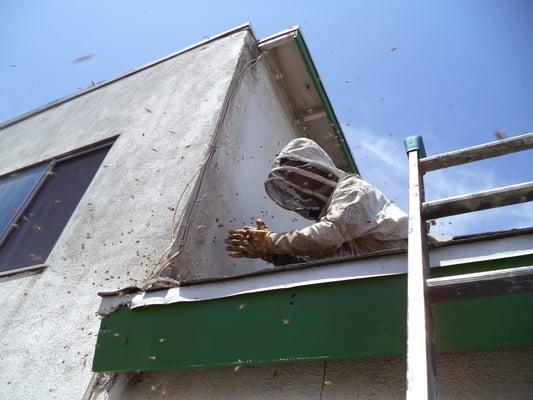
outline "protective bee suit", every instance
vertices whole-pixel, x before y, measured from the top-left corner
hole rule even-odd
[[[391,202],[378,190],[355,174],[349,174],[336,168],[333,162],[324,150],[313,141],[306,138],[298,138],[291,141],[279,154],[265,184],[266,192],[273,201],[283,208],[294,211],[306,218],[317,222],[308,227],[290,232],[282,233],[271,232],[260,220],[257,228],[246,228],[230,232],[227,242],[230,256],[241,257],[262,258],[275,264],[307,261],[319,258],[355,255],[391,249],[405,248],[407,244],[408,218],[406,214]]]

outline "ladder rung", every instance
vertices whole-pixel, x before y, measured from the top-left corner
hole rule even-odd
[[[533,132],[526,134],[467,148],[420,159],[420,169],[422,173],[480,160],[525,150],[533,148]]]
[[[520,184],[513,185],[452,197],[425,203],[423,205],[423,211],[425,219],[433,219],[470,212],[526,202],[533,201],[533,181]]]
[[[485,297],[506,294],[512,294],[533,291],[533,266],[525,266],[498,270],[435,278],[427,279],[427,286],[429,290],[430,297],[433,302],[462,299],[476,297]]]

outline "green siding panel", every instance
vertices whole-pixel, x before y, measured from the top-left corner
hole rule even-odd
[[[406,339],[406,275],[389,276],[331,283],[249,294],[214,300],[145,307],[133,310],[122,307],[103,319],[93,366],[93,371],[121,371],[150,370],[254,364],[329,359],[359,358],[401,355],[405,353]],[[533,293],[521,293],[487,298],[456,301],[434,305],[437,350],[445,352],[482,350],[533,346]],[[533,256],[525,256],[512,259],[471,264],[445,269],[447,275],[531,264]]]

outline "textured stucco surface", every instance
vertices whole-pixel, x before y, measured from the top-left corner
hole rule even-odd
[[[405,359],[400,358],[347,361],[332,361],[316,363],[253,367],[243,367],[237,371],[232,368],[118,375],[115,382],[115,390],[109,398],[114,400],[161,399],[213,400],[248,399],[317,399],[400,400],[405,398]],[[494,399],[520,400],[530,398],[533,391],[533,350],[519,351],[440,355],[438,362],[438,374],[441,400],[471,400]]]
[[[143,282],[153,263],[169,245],[173,211],[178,197],[205,156],[218,115],[237,64],[251,38],[248,32],[240,32],[207,44],[22,121],[0,131],[0,173],[6,173],[99,141],[120,134],[78,206],[47,261],[48,268],[41,273],[0,278],[0,399],[78,399],[82,397],[91,377],[91,361],[100,320],[94,317],[100,300],[96,293]]]
[[[255,219],[262,218],[274,231],[285,231],[311,223],[297,214],[286,211],[278,206],[265,195],[264,182],[269,172],[275,157],[290,140],[298,136],[271,79],[271,74],[261,59],[255,67],[247,70],[238,83],[237,91],[229,107],[219,139],[216,144],[217,149],[209,168],[192,216],[192,224],[185,250],[176,261],[176,270],[181,279],[215,276],[231,275],[269,267],[263,260],[232,259],[228,257],[223,241],[229,229],[249,225],[255,226]]]

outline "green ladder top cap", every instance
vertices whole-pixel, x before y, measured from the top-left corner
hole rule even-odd
[[[419,158],[424,158],[426,157],[426,153],[422,137],[417,135],[413,136],[410,136],[406,138],[405,138],[404,142],[405,148],[407,153],[414,150],[418,150],[419,152]]]

